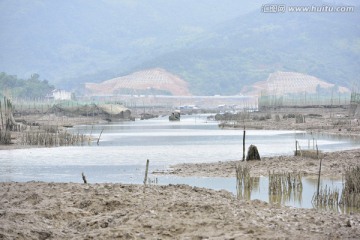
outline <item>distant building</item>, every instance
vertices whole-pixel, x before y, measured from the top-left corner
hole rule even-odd
[[[53,98],[55,100],[71,100],[72,98],[72,93],[64,90],[62,90],[56,89],[52,91],[52,95],[51,98]]]

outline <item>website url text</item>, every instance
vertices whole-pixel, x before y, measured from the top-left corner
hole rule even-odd
[[[284,4],[267,4],[262,6],[261,11],[264,13],[278,13],[293,12],[298,13],[302,12],[315,13],[345,13],[354,12],[355,10],[355,6],[332,6],[328,5],[314,6],[316,5],[308,6],[287,6]]]

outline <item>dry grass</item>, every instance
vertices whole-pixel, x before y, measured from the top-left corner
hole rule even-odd
[[[314,150],[301,150],[301,156],[303,157],[315,159],[323,158],[324,157],[324,153],[323,152],[319,150],[320,151]]]
[[[313,197],[312,202],[315,207],[326,208],[336,208],[340,206],[344,212],[349,212],[354,210],[357,211],[360,209],[360,165],[356,166],[347,168],[345,172],[345,181],[343,189],[340,198],[339,189],[331,189],[326,186],[319,189],[319,194],[315,193]]]
[[[236,181],[237,197],[240,199],[250,199],[252,189],[258,187],[259,185],[259,177],[250,177],[250,170],[251,168],[246,163],[241,163],[236,166]]]
[[[345,172],[345,184],[343,189],[341,198],[340,203],[342,206],[354,208],[360,208],[360,165],[356,165],[358,166],[347,168]]]
[[[325,187],[321,186],[319,190],[319,194],[317,196],[317,192],[314,193],[312,200],[313,205],[318,208],[333,208],[338,206],[339,204],[339,199],[340,193],[339,195],[339,190],[335,188],[335,189],[328,188],[327,185]]]
[[[71,134],[66,132],[61,132],[61,131],[53,133],[54,132],[48,131],[28,131],[22,133],[21,142],[22,145],[27,145],[44,146],[48,147],[57,146],[63,146],[82,145],[86,143],[90,144],[92,138],[88,136],[83,134]]]
[[[303,187],[302,186],[302,178],[301,174],[296,172],[290,173],[277,173],[273,172],[273,173],[269,172],[269,201],[273,203],[276,202],[282,202],[287,201],[293,198],[297,200],[301,200]]]

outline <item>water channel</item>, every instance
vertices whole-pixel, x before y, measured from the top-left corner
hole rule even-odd
[[[204,115],[183,116],[180,122],[169,122],[167,117],[140,121],[108,123],[91,126],[77,126],[68,130],[74,133],[91,134],[96,139],[103,129],[99,145],[95,141],[90,145],[66,147],[22,149],[0,151],[0,181],[16,181],[20,182],[33,181],[58,182],[82,182],[81,173],[85,173],[90,183],[102,183],[107,182],[120,183],[139,184],[143,182],[146,159],[150,159],[150,171],[167,169],[171,165],[178,163],[193,163],[238,160],[242,157],[242,131],[218,129],[217,122],[208,121]],[[262,156],[288,155],[293,154],[296,139],[304,149],[313,144],[311,140],[316,139],[320,150],[327,151],[333,151],[351,149],[359,146],[359,140],[344,137],[324,135],[312,135],[297,131],[248,130],[246,138],[247,146],[253,144],[257,146]],[[149,175],[150,179],[157,178],[158,184],[188,184],[194,186],[211,188],[217,190],[224,189],[236,194],[236,183],[235,178],[210,178],[194,177],[160,176]],[[304,190],[300,201],[291,199],[283,204],[292,206],[310,208],[312,196],[317,186],[312,179],[303,179]],[[251,199],[259,199],[268,201],[267,186],[267,177],[261,177],[259,187],[252,192]],[[322,184],[342,188],[341,180],[324,179]]]

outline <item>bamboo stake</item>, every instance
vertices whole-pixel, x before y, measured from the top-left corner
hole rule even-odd
[[[0,109],[1,119],[1,123],[3,125],[1,125],[3,129],[4,124],[3,123],[3,117],[1,103],[1,99],[0,102]]]
[[[102,133],[104,129],[102,129],[98,139],[97,141],[97,145],[99,145],[99,143]]]
[[[144,185],[146,186],[147,179],[148,173],[149,163],[149,159],[147,159],[146,166],[145,174],[144,181]]]
[[[243,137],[243,157],[242,161],[245,161],[245,147],[246,133],[245,126],[244,124]]]
[[[320,159],[320,163],[319,170],[318,178],[317,193],[317,197],[319,197],[319,192],[320,182],[321,168],[322,163],[322,159]],[[318,147],[316,144],[317,154],[317,158],[319,159],[318,151]]]
[[[86,177],[83,172],[82,173],[82,177],[84,184],[88,184],[87,183]]]
[[[149,161],[149,159],[147,159],[145,172],[144,183],[143,193],[145,193],[146,188],[146,184],[148,176]]]

